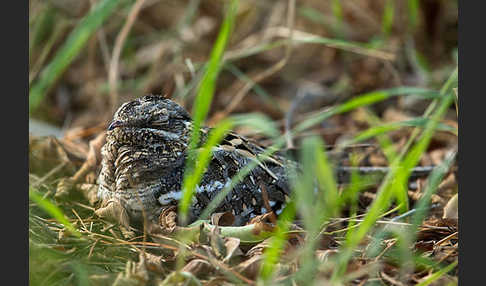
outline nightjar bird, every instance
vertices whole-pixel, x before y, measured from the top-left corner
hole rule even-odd
[[[165,207],[177,205],[182,196],[182,184],[188,147],[193,124],[190,116],[186,110],[173,101],[156,95],[148,95],[123,104],[116,112],[107,132],[106,143],[102,149],[101,171],[98,180],[99,185],[98,196],[102,201],[113,199],[118,200],[129,215],[130,221],[143,219],[142,210],[147,214],[149,219],[155,219]],[[244,224],[253,217],[270,211],[267,207],[279,214],[283,208],[289,191],[286,158],[275,156],[257,165],[241,182],[237,184],[219,205],[215,212],[230,211],[236,216],[236,224]],[[196,220],[205,208],[223,188],[231,183],[231,179],[256,156],[264,151],[260,146],[237,134],[229,133],[220,144],[213,148],[213,156],[200,182],[196,188],[190,213],[191,221]],[[210,128],[202,127],[200,130],[201,146],[207,138]]]

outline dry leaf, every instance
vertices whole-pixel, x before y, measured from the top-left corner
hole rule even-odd
[[[458,219],[458,194],[455,194],[448,202],[444,208],[443,217],[445,219]]]
[[[86,158],[87,152],[78,145],[67,143],[52,136],[40,137],[29,134],[29,172],[42,176],[58,166],[63,165],[61,169],[57,171],[57,176],[68,176],[74,174],[76,168],[84,162]]]
[[[222,260],[225,264],[226,263],[233,257],[239,256],[243,255],[243,253],[239,247],[240,243],[240,239],[238,238],[230,237],[226,237],[225,239],[226,255]]]
[[[229,211],[225,212],[219,213],[213,213],[211,216],[211,224],[218,226],[232,226],[235,221],[235,217],[233,213]]]
[[[263,260],[263,256],[261,255],[256,255],[244,261],[237,265],[234,269],[246,277],[250,279],[254,279],[258,276],[260,269],[261,261]]]
[[[198,277],[204,277],[208,275],[212,270],[213,272],[213,266],[208,262],[204,260],[200,259],[193,259],[183,267],[181,271],[189,272]]]
[[[58,184],[56,192],[56,199],[65,199],[70,197],[70,192],[80,189],[76,185],[83,182],[87,182],[86,177],[96,170],[101,161],[101,149],[104,144],[106,140],[106,134],[107,133],[103,132],[94,139],[89,142],[89,150],[86,159],[80,169],[71,177],[67,178],[63,178]],[[95,201],[91,194],[82,192],[90,202]]]

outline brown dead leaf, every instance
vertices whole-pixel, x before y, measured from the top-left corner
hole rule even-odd
[[[56,199],[60,199],[61,200],[67,198],[69,198],[71,192],[75,187],[75,181],[70,177],[66,178],[61,178],[57,185],[56,193],[55,195]]]
[[[434,248],[435,243],[432,241],[419,241],[414,244],[414,249],[415,249],[421,252],[425,252],[432,251]]]
[[[97,137],[89,142],[89,150],[87,155],[86,162],[89,165],[90,169],[95,169],[97,165],[101,162],[101,150],[106,141],[106,132],[103,132],[99,134],[98,133]]]
[[[370,154],[368,158],[369,163],[373,166],[387,166],[389,165],[388,161],[384,155],[380,153],[374,152]]]
[[[87,182],[86,177],[89,173],[90,174],[95,171],[99,165],[101,161],[101,149],[104,144],[106,140],[106,134],[107,133],[103,132],[94,139],[89,142],[89,150],[86,156],[86,159],[80,169],[71,177],[67,178],[63,178],[58,184],[55,196],[57,200],[58,199],[62,200],[70,197],[71,192],[79,189],[76,184]],[[93,197],[89,196],[87,198],[89,201],[93,201]]]
[[[164,280],[160,283],[158,285],[162,286],[183,285],[192,286],[196,286],[201,285],[200,281],[193,274],[189,272],[174,271],[172,272],[166,276]]]
[[[211,277],[209,281],[205,282],[204,286],[215,286],[228,285],[226,277],[218,276],[216,277]]]
[[[268,238],[254,246],[247,251],[246,256],[252,257],[255,256],[261,255],[263,254],[263,250],[268,247],[271,243],[271,238]]]
[[[226,237],[224,242],[226,249],[226,256],[221,260],[225,263],[227,263],[230,259],[234,257],[243,255],[243,253],[239,247],[240,243],[240,239],[238,238],[230,237]]]
[[[261,261],[263,260],[263,256],[261,255],[255,255],[237,265],[234,269],[246,277],[250,279],[254,279],[258,276],[260,269]]]
[[[259,235],[262,231],[269,232],[271,232],[275,230],[275,226],[272,221],[276,220],[276,218],[275,214],[273,212],[269,212],[262,215],[257,216],[251,219],[249,223],[247,224],[254,224],[255,226],[253,230],[254,235]]]
[[[443,218],[446,219],[458,219],[458,194],[455,194],[448,202],[444,208],[443,214]]]
[[[418,232],[417,237],[417,241],[438,241],[452,234],[458,230],[458,219],[428,219],[424,224]]]
[[[63,163],[63,167],[57,173],[58,176],[67,176],[72,175],[81,164],[85,161],[87,154],[87,150],[73,144],[70,144],[51,136],[43,137],[36,136],[29,134],[29,172],[42,176]]]
[[[441,194],[444,190],[456,188],[458,184],[456,179],[456,175],[452,172],[439,184],[437,193]]]
[[[205,277],[211,273],[214,269],[212,265],[208,262],[202,259],[193,259],[184,266],[181,270],[182,271],[190,272],[191,273],[198,278]]]
[[[233,213],[229,211],[225,212],[219,213],[213,213],[211,216],[211,224],[218,226],[232,226],[235,221],[235,217]]]
[[[442,148],[440,149],[433,150],[428,153],[430,156],[433,165],[439,165],[442,163],[448,152],[448,149]]]

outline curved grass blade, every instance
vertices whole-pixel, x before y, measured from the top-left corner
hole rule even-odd
[[[425,286],[429,285],[456,267],[458,263],[458,261],[454,261],[454,262],[445,267],[438,271],[432,274],[425,280],[417,284],[417,286]]]
[[[303,121],[289,132],[293,135],[300,133],[334,115],[347,112],[359,107],[370,105],[387,99],[393,96],[406,95],[413,96],[418,96],[422,98],[435,98],[440,95],[436,92],[426,89],[411,87],[402,87],[398,88],[390,89],[375,92],[367,93],[356,97],[343,104],[327,109],[308,119]],[[269,157],[285,145],[285,137],[280,136],[273,145],[267,148],[264,152],[237,173],[231,180],[231,184],[223,189],[210,203],[204,210],[199,218],[201,220],[207,219],[212,212],[219,205],[229,192],[251,172],[259,163],[264,161]]]
[[[387,0],[385,4],[385,5],[382,18],[382,32],[385,37],[389,36],[393,25],[394,17],[394,12],[395,8],[394,5],[394,1],[390,0]]]
[[[92,10],[89,14],[82,19],[71,33],[52,61],[47,66],[42,72],[39,78],[29,91],[29,113],[36,109],[37,107],[43,99],[47,92],[80,52],[91,36],[114,11],[118,4],[127,1],[113,0],[101,0]]]
[[[341,255],[340,255],[338,268],[333,274],[332,280],[336,282],[341,279],[347,267],[347,264],[352,255],[353,250],[370,230],[379,216],[381,212],[385,210],[391,203],[391,199],[394,194],[398,196],[404,193],[406,196],[406,191],[403,190],[410,175],[412,169],[416,164],[428,145],[432,137],[440,119],[443,115],[453,100],[452,94],[447,94],[442,97],[438,107],[427,124],[419,140],[405,156],[398,156],[396,160],[392,162],[391,169],[379,189],[376,197],[368,211],[361,225],[347,240],[345,246]],[[399,199],[399,202],[403,202],[403,199]]]
[[[61,210],[55,205],[49,201],[43,198],[33,189],[29,187],[29,198],[33,201],[42,209],[50,215],[60,223],[64,225],[72,234],[78,237],[82,236],[66,218]]]
[[[238,1],[233,0],[227,10],[226,15],[211,53],[210,59],[201,82],[192,112],[193,114],[193,125],[194,127],[191,136],[189,150],[195,149],[199,142],[199,128],[206,117],[214,94],[217,78],[222,66],[222,57],[234,25],[235,18],[238,5]]]
[[[343,143],[344,146],[354,144],[370,139],[379,135],[398,130],[404,127],[415,127],[424,128],[431,119],[425,118],[413,118],[415,119],[406,120],[397,122],[387,123],[377,126],[372,127],[365,130],[356,135],[353,139]],[[455,135],[459,134],[458,133],[457,129],[451,126],[442,123],[438,123],[437,127],[437,131],[444,131],[453,133]]]
[[[340,198],[336,181],[334,177],[333,169],[326,155],[323,141],[318,137],[305,138],[302,143],[300,160],[302,168],[295,176],[294,186],[292,196],[296,202],[299,215],[302,217],[307,234],[306,242],[302,249],[302,253],[299,260],[301,266],[295,277],[297,284],[307,285],[311,285],[311,277],[315,277],[318,264],[319,264],[315,257],[315,252],[320,236],[321,229],[329,218],[336,215],[339,210]]]
[[[200,140],[200,128],[207,115],[214,92],[218,75],[222,65],[222,57],[233,27],[236,15],[238,4],[238,0],[233,0],[229,5],[222,25],[215,43],[212,50],[209,62],[200,85],[193,109],[193,127],[189,144],[188,151],[191,154],[197,147]],[[179,216],[183,223],[185,222],[195,187],[201,178],[202,174],[198,175],[195,171],[200,169],[204,170],[207,165],[209,158],[207,162],[199,162],[200,158],[190,156],[186,162],[186,166],[184,174],[183,187],[183,195],[179,211]],[[223,123],[218,130],[208,141],[200,155],[205,156],[206,152],[210,152],[212,147],[216,145],[222,138],[217,137],[223,135],[223,127],[230,127],[229,123]]]
[[[187,217],[187,213],[191,204],[191,201],[195,191],[196,186],[200,181],[206,168],[209,163],[212,156],[212,148],[221,142],[221,141],[231,128],[232,124],[230,120],[223,120],[215,128],[211,130],[208,140],[198,153],[195,162],[194,168],[191,173],[186,172],[184,178],[182,188],[183,192],[181,201],[179,205],[179,210],[181,219],[185,224]]]
[[[416,211],[413,215],[411,221],[415,229],[421,224],[427,213],[430,202],[432,196],[437,190],[440,183],[446,174],[456,157],[457,152],[452,152],[454,153],[449,154],[441,164],[434,168],[434,169],[427,179],[427,184],[423,192],[423,194],[417,203],[416,207]]]
[[[295,132],[301,132],[319,123],[333,115],[350,111],[359,107],[366,106],[379,102],[394,96],[402,96],[406,95],[413,96],[417,96],[423,98],[436,98],[440,96],[437,92],[431,90],[413,87],[400,87],[396,88],[371,92],[352,98],[345,103],[320,112],[314,116],[300,123],[294,128]]]
[[[277,223],[277,229],[273,237],[269,247],[265,251],[262,265],[260,269],[259,278],[265,282],[268,282],[272,277],[275,272],[276,265],[282,253],[284,247],[287,240],[287,236],[291,223],[295,216],[295,212],[296,212],[294,203],[290,201],[286,206],[282,212],[279,219]]]

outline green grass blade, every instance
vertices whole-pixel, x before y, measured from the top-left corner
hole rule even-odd
[[[332,0],[331,7],[332,12],[335,18],[341,23],[343,22],[343,17],[342,6],[340,2],[340,0]]]
[[[334,216],[339,212],[340,198],[338,191],[337,184],[334,177],[334,172],[325,152],[324,144],[319,137],[308,137],[303,140],[301,150],[301,160],[302,172],[298,172],[294,181],[294,186],[292,196],[297,205],[298,213],[302,216],[308,239],[303,247],[300,259],[300,268],[296,275],[296,280],[297,284],[310,285],[319,264],[315,257],[315,252],[320,236],[321,229],[329,217]]]
[[[188,151],[190,153],[197,148],[200,140],[200,128],[206,117],[211,103],[215,88],[218,75],[222,65],[222,57],[227,43],[231,34],[235,19],[238,5],[238,0],[233,0],[229,5],[217,38],[211,53],[210,59],[200,85],[193,109],[193,127],[189,144]],[[196,158],[189,156],[186,162],[186,168],[184,173],[183,188],[183,197],[181,203],[179,212],[181,220],[185,223],[185,221],[194,190],[191,186],[195,187],[199,181],[198,176],[195,172],[198,167],[196,164],[206,167],[199,162],[195,161]],[[215,145],[220,141],[216,142],[213,136],[211,143]],[[206,144],[206,148],[212,147]]]
[[[346,269],[348,260],[351,258],[352,251],[359,243],[373,226],[375,222],[383,211],[390,205],[392,196],[395,195],[400,198],[399,203],[409,202],[402,196],[406,191],[405,187],[411,172],[411,168],[415,166],[428,145],[432,137],[440,119],[453,100],[452,94],[443,95],[439,106],[432,116],[421,136],[419,140],[405,156],[399,156],[391,165],[391,171],[388,173],[379,189],[376,197],[369,209],[361,225],[346,242],[346,247],[340,256],[339,269],[333,273],[333,280],[335,281],[340,279]]]
[[[374,223],[380,212],[390,204],[390,199],[391,191],[398,191],[394,188],[403,188],[410,175],[412,169],[416,164],[428,145],[437,125],[439,117],[443,115],[447,107],[451,104],[452,96],[449,95],[445,97],[441,104],[441,108],[437,110],[425,130],[422,137],[399,164],[397,159],[393,165],[389,175],[390,179],[385,179],[384,183],[380,188],[377,198],[373,203],[354,239],[355,244],[362,239]]]
[[[436,92],[425,89],[413,87],[399,87],[396,88],[372,92],[355,97],[349,100],[345,103],[325,110],[306,120],[298,124],[294,129],[297,132],[301,132],[319,123],[333,115],[350,111],[359,107],[366,106],[379,102],[394,96],[398,96],[409,95],[418,96],[422,98],[435,98],[440,95]]]
[[[324,145],[321,139],[317,137],[308,137],[303,140],[301,150],[300,161],[303,171],[292,177],[296,177],[292,194],[295,198],[297,208],[302,216],[306,228],[312,236],[318,233],[323,222],[326,218],[337,213],[338,202],[339,198],[337,184],[334,177],[334,171],[324,151]],[[315,207],[309,208],[310,204]]]
[[[225,62],[229,61],[230,62],[244,58],[261,53],[267,51],[277,48],[284,45],[289,41],[285,40],[277,40],[277,41],[266,43],[259,44],[254,46],[236,51],[231,53],[231,52],[227,53],[224,57]]]
[[[323,111],[312,117],[300,123],[291,131],[292,135],[300,133],[332,116],[333,115],[348,112],[356,108],[380,102],[393,96],[406,95],[412,94],[422,98],[435,98],[439,96],[437,92],[426,89],[411,87],[401,87],[382,91],[367,93],[352,99],[347,102]],[[251,163],[246,166],[231,179],[231,184],[223,189],[210,203],[202,213],[199,219],[203,220],[208,218],[210,214],[219,204],[230,191],[236,185],[258,165],[258,161],[254,159]],[[285,137],[279,137],[272,146],[266,149],[263,153],[259,155],[259,161],[263,161],[281,148],[285,143]]]
[[[323,145],[319,146],[315,151],[316,176],[321,190],[320,198],[323,202],[322,205],[323,209],[317,211],[324,213],[324,217],[322,217],[319,226],[322,225],[323,221],[329,217],[337,215],[339,211],[340,199],[337,183],[334,176],[334,171],[332,166],[327,156]]]
[[[212,153],[213,147],[220,143],[228,132],[232,125],[231,121],[225,120],[219,123],[215,128],[211,130],[208,140],[198,153],[195,165],[192,173],[190,173],[184,177],[182,189],[183,193],[181,201],[179,205],[179,210],[182,222],[186,222],[187,213],[190,207],[192,198],[194,194],[196,186],[200,181],[206,168],[212,157]]]
[[[452,103],[454,98],[451,92],[447,95],[446,95],[436,111],[432,116],[430,121],[427,124],[421,137],[415,145],[405,157],[400,166],[402,167],[401,171],[397,173],[395,188],[395,192],[400,202],[403,206],[401,210],[402,213],[408,211],[408,194],[407,183],[413,168],[419,161],[421,156],[426,150],[438,125],[440,117],[445,113],[447,109]]]
[[[42,209],[50,215],[60,223],[64,225],[72,234],[78,237],[82,236],[66,218],[61,210],[55,205],[46,199],[44,199],[33,189],[29,187],[29,198],[34,202]]]
[[[258,166],[259,162],[263,162],[282,147],[284,143],[283,137],[280,137],[275,144],[267,148],[266,148],[264,152],[258,155],[258,158],[254,158],[250,163],[242,168],[236,175],[231,178],[231,183],[218,193],[214,198],[207,206],[200,215],[199,220],[207,219],[210,215],[217,207],[234,187],[239,183],[257,166]]]
[[[427,180],[427,184],[420,199],[417,203],[416,208],[416,212],[412,217],[411,221],[415,228],[416,228],[421,224],[427,213],[430,202],[432,196],[437,190],[440,183],[446,174],[453,162],[457,154],[454,152],[447,157],[442,163],[435,168],[429,176]]]
[[[194,127],[191,138],[189,149],[194,149],[199,142],[199,128],[206,118],[215,90],[217,78],[222,66],[222,57],[233,28],[238,5],[238,1],[233,0],[227,10],[226,15],[221,27],[217,38],[212,50],[208,64],[200,85],[193,109],[193,121]]]
[[[392,28],[394,17],[394,0],[387,0],[384,8],[382,20],[382,32],[385,37],[389,37]]]
[[[55,10],[48,6],[40,12],[40,15],[38,15],[34,25],[32,25],[31,39],[29,39],[29,64],[32,54],[33,48],[38,46],[44,39],[48,38],[49,34],[52,32],[54,24],[57,20]]]
[[[412,33],[414,31],[417,25],[418,18],[419,4],[419,0],[408,0],[408,4],[409,22],[409,29]]]
[[[334,39],[319,36],[311,35],[307,37],[297,37],[293,39],[294,42],[299,43],[303,43],[320,44],[354,53],[361,54],[367,56],[377,56],[380,58],[393,59],[393,55],[383,52],[383,51],[368,47],[363,43]]]
[[[436,272],[431,275],[425,280],[417,284],[416,286],[425,286],[429,285],[456,267],[458,263],[457,259],[456,261],[455,261],[442,269]]]
[[[260,269],[259,277],[260,281],[264,281],[268,284],[270,280],[275,272],[277,264],[283,251],[283,249],[287,240],[287,234],[291,224],[295,216],[295,206],[293,202],[289,202],[284,209],[281,214],[277,223],[277,229],[273,237],[269,247],[265,250],[262,265]]]
[[[56,54],[54,58],[42,72],[39,78],[32,87],[29,92],[29,113],[36,109],[37,107],[43,99],[47,92],[80,52],[87,42],[88,40],[102,24],[115,10],[118,4],[123,1],[117,0],[101,0],[91,11],[85,18],[83,18],[71,33],[64,44]]]
[[[344,28],[349,31],[349,27],[346,26],[346,22],[343,21],[342,8],[339,0],[333,0],[331,4],[332,17],[323,13],[317,9],[310,6],[303,6],[298,9],[299,14],[313,22],[321,25],[328,30],[332,31],[336,38],[343,38],[343,34]]]
[[[349,205],[350,211],[350,217],[355,217],[358,213],[358,203],[359,197],[358,193],[364,189],[364,183],[362,183],[367,180],[365,180],[356,170],[351,172],[350,182],[349,186],[344,189],[342,193],[342,198],[341,200],[343,204]],[[348,237],[352,236],[355,228],[356,223],[354,220],[350,220],[347,226],[348,230],[345,235]],[[359,164],[356,156],[351,156],[351,165],[355,167]]]
[[[389,132],[398,130],[404,127],[415,127],[424,128],[431,119],[425,118],[413,118],[415,119],[406,120],[397,122],[387,123],[372,127],[365,130],[359,133],[352,139],[343,143],[344,146],[358,143],[379,136],[377,135],[385,134]],[[458,135],[458,130],[455,128],[445,124],[439,123],[437,127],[437,131],[445,131],[450,132],[455,135]]]

